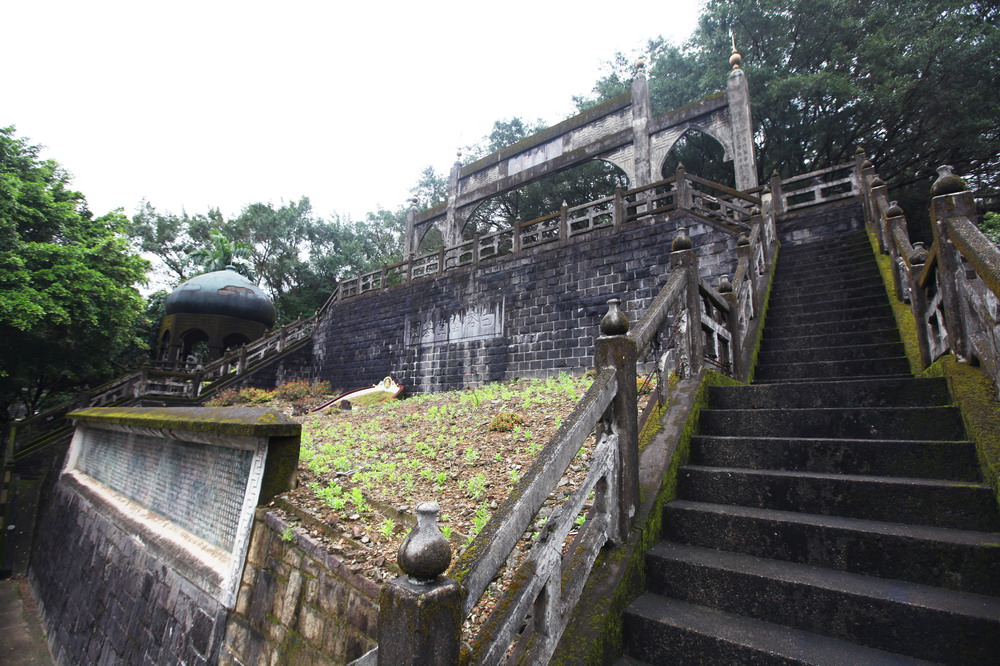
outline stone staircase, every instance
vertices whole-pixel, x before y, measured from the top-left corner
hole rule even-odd
[[[867,237],[856,233],[781,250],[754,385],[712,388],[709,407],[701,411],[700,434],[692,439],[690,463],[679,470],[678,499],[666,507],[664,539],[646,554],[647,590],[625,613],[623,664],[896,664],[907,663],[1000,664],[1000,521],[992,489],[981,482],[976,457],[943,380],[912,378]]]

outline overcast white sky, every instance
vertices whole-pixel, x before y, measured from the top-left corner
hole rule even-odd
[[[456,147],[473,143],[489,132],[494,120],[516,116],[555,123],[573,113],[572,96],[586,94],[617,50],[635,56],[657,35],[682,43],[695,27],[700,0],[611,2],[547,0],[383,2],[256,1],[24,0],[5,4],[3,38],[6,63],[0,102],[0,126],[11,125],[68,169],[96,215],[120,207],[130,214],[144,197],[161,210],[196,213],[218,206],[228,218],[253,201],[282,202],[309,195],[318,216],[338,212],[359,219],[379,204],[392,209],[405,202],[422,169],[430,164],[444,173],[454,160]]]

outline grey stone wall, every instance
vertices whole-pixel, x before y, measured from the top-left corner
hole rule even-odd
[[[375,646],[378,585],[354,573],[338,558],[325,550],[311,537],[301,532],[294,533],[276,514],[258,511],[236,607],[228,621],[221,663],[226,665],[247,664],[286,664],[307,665],[344,664],[361,656]]]
[[[233,384],[232,388],[241,389],[250,387],[268,389],[272,389],[279,385],[290,381],[305,380],[311,380],[313,375],[312,347],[308,342],[302,346],[281,356],[271,360]]]
[[[156,552],[107,517],[106,512],[64,479],[57,483],[39,521],[29,578],[41,609],[52,652],[60,665],[159,664],[184,663],[192,666],[217,663],[225,625],[225,610],[217,601],[179,574],[168,557]]]
[[[313,356],[317,378],[329,380],[334,388],[352,388],[372,384],[391,374],[412,392],[440,391],[518,377],[548,376],[564,371],[579,371],[592,366],[593,339],[609,298],[619,297],[629,318],[636,322],[668,277],[670,244],[680,226],[688,230],[701,262],[701,272],[714,286],[719,275],[731,275],[735,267],[735,236],[684,213],[671,218],[600,231],[543,246],[336,303],[315,332]]]
[[[865,226],[863,213],[859,199],[852,198],[839,202],[800,210],[781,216],[776,226],[779,240],[782,244],[795,245],[827,236],[862,230]]]

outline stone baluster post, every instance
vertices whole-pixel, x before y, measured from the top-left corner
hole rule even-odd
[[[521,251],[522,240],[521,238],[522,222],[520,216],[515,219],[513,226],[512,249],[512,254]]]
[[[613,206],[613,224],[617,229],[621,229],[625,223],[627,215],[626,207],[624,199],[624,190],[620,186],[615,188]],[[592,209],[590,214],[593,214]]]
[[[242,345],[239,349],[239,353],[237,365],[237,373],[242,374],[246,370],[247,360],[247,350],[246,345]]]
[[[773,215],[777,216],[785,213],[785,206],[782,187],[782,179],[776,168],[772,173],[770,179],[769,184],[771,196],[771,206]]]
[[[948,165],[938,167],[939,178],[931,186],[932,201],[930,213],[934,235],[938,245],[939,280],[943,298],[943,304],[947,330],[953,353],[962,360],[967,359],[969,355],[969,346],[963,321],[960,300],[958,276],[961,269],[961,255],[949,239],[949,224],[951,220],[962,217],[975,218],[975,204],[971,193],[967,191],[964,180],[952,173],[952,167]]]
[[[478,231],[474,236],[472,242],[472,253],[471,259],[473,264],[478,264],[480,261],[480,249],[481,235]]]
[[[620,300],[610,298],[608,312],[600,322],[600,335],[595,341],[595,365],[598,370],[608,367],[615,367],[617,391],[611,405],[610,427],[618,436],[618,477],[616,487],[617,497],[608,497],[611,509],[609,539],[614,543],[623,543],[627,538],[639,506],[638,431],[636,368],[638,353],[636,342],[628,337],[629,321],[626,315],[619,310]]]
[[[906,219],[903,211],[896,201],[892,201],[885,213],[885,238],[886,250],[890,258],[895,286],[895,295],[898,301],[905,301],[904,278],[900,264],[901,259],[893,234],[894,230],[901,227],[904,232],[906,231]]]
[[[451,548],[437,525],[438,503],[425,501],[417,506],[417,524],[401,545],[398,554],[398,564],[405,574],[384,584],[379,594],[378,637],[378,665],[407,666],[448,666],[459,663],[461,630],[464,615],[462,611],[464,591],[459,583],[442,575],[451,561]]]
[[[441,273],[445,271],[446,251],[447,244],[440,246],[438,253],[438,272]]]
[[[559,237],[562,241],[569,237],[568,210],[568,203],[563,199],[560,209],[559,230]]]
[[[743,338],[743,333],[739,326],[739,310],[738,301],[731,282],[728,278],[722,277],[718,285],[718,291],[728,305],[729,310],[726,322],[730,338],[731,373],[734,378],[745,381],[741,342]]]
[[[930,345],[926,323],[926,315],[927,305],[926,292],[919,286],[919,279],[924,270],[929,255],[922,242],[916,242],[914,246],[914,251],[910,257],[911,268],[909,279],[910,306],[916,323],[918,345],[922,364],[925,369],[933,362],[930,351]]]
[[[686,178],[686,170],[681,162],[676,169],[675,174],[676,178],[675,187],[675,204],[677,208],[682,209],[690,210],[692,206],[692,198],[690,190],[690,185]]]
[[[415,195],[409,201],[410,205],[406,217],[406,224],[404,244],[404,253],[410,255],[416,251],[416,239],[415,228],[418,199]]]
[[[670,260],[672,270],[678,270],[685,271],[687,275],[686,286],[686,298],[685,302],[688,321],[688,329],[682,342],[686,346],[689,362],[689,376],[696,376],[702,367],[703,345],[703,338],[701,318],[702,311],[699,290],[699,273],[697,256],[693,249],[693,244],[685,230],[681,229],[672,242]]]

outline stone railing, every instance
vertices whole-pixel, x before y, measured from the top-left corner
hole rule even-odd
[[[220,389],[227,380],[234,379],[244,372],[310,338],[316,323],[324,310],[320,310],[314,316],[287,324],[268,333],[263,337],[228,352],[220,358],[202,366],[181,362],[153,362],[96,388],[79,394],[76,398],[62,403],[11,426],[8,436],[8,459],[18,459],[51,442],[53,438],[69,434],[70,427],[64,416],[71,411],[91,407],[103,407],[130,403],[144,397],[170,397],[202,402]]]
[[[384,585],[379,602],[378,647],[354,664],[447,664],[458,660],[462,626],[505,566],[511,566],[514,549],[537,521],[539,513],[592,433],[595,443],[586,465],[589,471],[584,481],[552,512],[514,572],[506,589],[493,592],[493,608],[472,640],[469,663],[494,664],[504,661],[546,663],[557,646],[597,557],[606,544],[623,544],[632,529],[639,502],[637,372],[644,365],[659,375],[658,387],[665,387],[667,373],[690,378],[707,366],[730,376],[747,379],[754,338],[747,331],[759,325],[758,311],[777,247],[773,213],[749,217],[750,233],[739,238],[737,268],[732,280],[723,279],[716,289],[699,279],[697,255],[683,231],[672,244],[670,277],[634,327],[618,309],[619,301],[612,299],[595,343],[596,376],[593,384],[499,509],[452,566],[453,579],[442,576],[450,557],[441,557],[443,537],[436,539],[437,525],[418,527],[400,549],[400,567],[409,574]],[[406,552],[410,541],[422,543],[428,560]],[[764,195],[764,210],[773,210],[768,193]],[[572,537],[582,515],[586,521]],[[658,390],[655,400],[665,400]]]
[[[686,210],[734,234],[748,231],[751,217],[761,206],[760,198],[687,173],[679,166],[674,176],[643,187],[627,190],[619,188],[614,195],[571,207],[564,204],[557,212],[528,221],[516,220],[512,227],[488,234],[479,234],[456,245],[409,257],[404,261],[342,281],[323,309],[335,302],[405,282],[438,274],[445,271],[477,264],[481,261],[518,252],[606,228],[619,228],[628,223],[677,210]]]
[[[922,242],[911,243],[903,210],[888,198],[887,187],[861,152],[862,200],[867,221],[876,229],[880,250],[890,256],[898,300],[909,303],[915,320],[922,364],[926,367],[948,352],[963,360],[969,360],[979,364],[987,376],[1000,388],[1000,250],[976,226],[975,204],[963,181],[952,173],[949,166],[939,167],[939,177],[932,186],[931,220],[933,241],[929,250]]]
[[[770,187],[780,211],[785,213],[813,206],[830,203],[857,196],[860,192],[858,173],[856,163],[848,162],[782,180],[775,171],[770,182]]]

